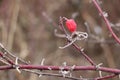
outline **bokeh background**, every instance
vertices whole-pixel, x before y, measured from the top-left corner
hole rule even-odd
[[[92,0],[0,0],[0,41],[9,51],[25,60],[30,62],[32,64],[40,64],[43,58],[45,59],[44,65],[56,65],[61,66],[65,62],[69,65],[90,65],[78,51],[71,46],[62,50],[57,47],[62,46],[64,46],[66,41],[65,39],[61,38],[55,36],[54,31],[57,28],[59,33],[63,33],[59,30],[58,24],[60,15],[61,16],[62,16],[75,19],[75,20],[77,24],[77,30],[80,31],[87,32],[89,35],[88,39],[84,41],[79,41],[75,42],[81,47],[84,48],[85,53],[91,57],[92,59],[96,64],[103,63],[103,65],[102,66],[114,68],[120,68],[119,62],[120,60],[120,51],[120,47],[112,37],[107,28],[103,20],[100,16],[96,9],[91,1]],[[100,5],[103,10],[108,13],[108,18],[111,23],[112,27],[114,31],[117,35],[119,38],[120,30],[120,0],[98,0],[100,1]],[[24,72],[20,74],[17,72],[13,70],[8,70],[10,71],[0,71],[0,80],[37,80],[67,80],[63,78],[60,78],[43,76],[39,78],[38,76],[25,72]],[[77,72],[73,72],[73,76],[78,77],[80,76],[85,77],[90,77],[90,78],[98,76],[98,72],[90,71],[75,71]],[[88,26],[84,25],[87,21]],[[118,79],[113,79],[116,80]]]

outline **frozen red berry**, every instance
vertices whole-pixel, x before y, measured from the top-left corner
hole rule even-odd
[[[76,31],[77,26],[76,22],[72,19],[67,19],[66,22],[66,26],[70,32],[72,32]]]

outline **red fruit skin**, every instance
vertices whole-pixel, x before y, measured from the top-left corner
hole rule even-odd
[[[76,31],[77,26],[76,22],[72,19],[68,19],[67,21],[66,19],[66,26],[70,32],[72,32]]]

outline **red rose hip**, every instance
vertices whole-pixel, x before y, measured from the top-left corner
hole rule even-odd
[[[72,19],[67,19],[66,22],[66,26],[70,32],[72,32],[76,31],[77,26],[76,28],[77,25],[76,22]]]

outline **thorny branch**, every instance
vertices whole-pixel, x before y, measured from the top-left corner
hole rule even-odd
[[[95,6],[102,17],[105,22],[107,27],[109,31],[112,35],[113,37],[117,42],[118,43],[120,44],[120,40],[114,32],[111,27],[111,25],[108,19],[107,18],[107,13],[103,11],[102,10],[98,3],[97,4],[97,0],[92,0]]]
[[[90,62],[90,64],[95,66],[96,65],[92,59],[84,53],[80,47],[79,47],[74,43],[72,43],[72,46],[76,49],[84,56],[86,60]],[[63,23],[63,22],[65,18],[66,17],[61,18],[63,17],[60,17],[60,24],[59,25],[60,29],[61,29],[67,37],[66,37],[67,41],[70,43],[71,43],[71,39],[70,41],[69,38],[67,38],[68,37],[69,37],[69,35],[65,29]]]
[[[70,38],[66,38],[68,43],[70,43],[71,43],[70,46],[71,45],[82,54],[85,58],[91,65],[92,66],[74,66],[76,65],[70,66],[51,66],[43,65],[43,61],[41,65],[32,65],[28,63],[20,58],[19,58],[11,53],[6,49],[4,47],[1,43],[0,46],[0,59],[1,57],[0,61],[4,63],[5,64],[7,65],[1,66],[0,65],[0,70],[5,70],[16,69],[20,74],[22,70],[23,71],[24,71],[32,73],[38,75],[39,77],[43,75],[44,76],[50,76],[63,77],[68,79],[77,80],[98,80],[109,79],[115,77],[120,74],[120,70],[118,69],[116,69],[104,67],[99,66],[99,63],[97,66],[94,62],[90,57],[86,55],[82,49],[76,44],[74,42],[76,41],[72,42],[72,43],[70,42],[72,41],[68,39]],[[86,71],[90,70],[98,72],[96,71],[100,72],[98,71],[106,72],[110,74],[112,75],[101,76],[103,75],[99,76],[101,77],[91,78],[78,78],[71,76],[73,75],[67,75],[73,71],[79,71],[82,70]],[[102,10],[98,4],[96,0],[92,0],[94,4],[97,9],[101,14],[101,15],[103,18],[110,32],[118,43],[120,44],[120,40],[119,39],[113,31],[108,20],[104,14]],[[59,26],[62,31],[64,32],[65,36],[69,36],[69,35],[65,29],[63,23],[66,18],[64,17],[60,17],[60,22]],[[57,74],[51,73],[45,73],[41,71],[46,71],[44,70],[54,71],[58,71],[61,72]],[[18,63],[21,62],[23,63]]]
[[[41,75],[39,74],[43,75],[50,76],[62,77],[74,80],[84,80],[85,78],[75,78],[72,76],[68,76],[61,74],[47,73],[33,71],[34,69],[37,70],[43,70],[41,71],[45,70],[49,70],[52,71],[50,70],[60,71],[62,67],[63,74],[65,70],[66,71],[72,71],[87,70],[92,70],[96,71],[96,67],[94,65],[90,66],[74,66],[76,65],[72,66],[51,66],[37,65],[23,64],[18,64],[17,60],[16,62],[13,62],[10,58],[6,58],[6,55],[5,57],[4,53],[1,52],[0,54],[1,58],[5,59],[7,62],[11,64],[11,65],[0,66],[0,70],[3,70],[16,69],[19,73],[21,69],[22,70],[33,73],[39,75],[37,74]],[[117,75],[118,74],[120,74],[120,70],[119,69],[115,69],[103,67],[97,67],[97,71],[101,71],[111,73],[113,73]],[[97,77],[99,78],[91,78],[93,79],[89,78],[86,78],[88,80],[101,80],[107,78],[107,79],[115,76],[116,75],[112,76],[114,75],[110,75],[108,76],[104,76],[101,78]]]
[[[38,65],[32,65],[28,64],[30,65],[19,64],[18,67],[19,65],[19,69],[32,69],[45,70],[52,70],[57,71],[61,70],[61,67],[63,71],[74,71],[85,70],[89,70],[100,71],[111,73],[120,74],[120,70],[118,69],[109,68],[105,67],[99,67],[98,70],[95,70],[97,69],[93,66],[75,66],[74,69],[71,70],[72,66],[48,66],[42,65],[44,66]],[[12,69],[16,69],[11,65],[7,65],[5,66],[0,66],[0,70],[5,70]]]

